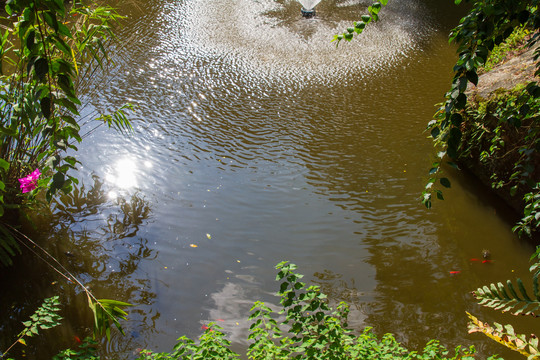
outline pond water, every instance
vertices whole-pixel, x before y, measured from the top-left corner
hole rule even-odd
[[[470,293],[479,286],[520,276],[528,279],[528,259],[534,247],[516,238],[510,231],[515,216],[465,174],[447,170],[452,181],[444,202],[436,202],[428,212],[419,201],[435,151],[424,130],[449,85],[456,50],[447,43],[447,34],[464,12],[449,1],[395,0],[382,10],[380,23],[369,25],[363,35],[338,47],[329,41],[366,11],[369,2],[361,0],[324,0],[318,4],[316,18],[303,19],[298,2],[263,0],[154,0],[122,3],[119,12],[128,16],[117,30],[120,42],[109,50],[115,63],[105,71],[97,71],[84,86],[84,118],[111,111],[129,101],[137,107],[131,117],[135,130],[126,136],[99,128],[89,133],[79,148],[81,188],[56,203],[50,216],[37,217],[35,236],[45,238],[46,247],[99,297],[132,302],[124,338],[116,333],[104,349],[107,358],[132,359],[139,347],[167,351],[179,336],[197,337],[206,323],[219,320],[238,351],[246,347],[247,313],[256,299],[277,304],[274,265],[285,259],[297,264],[307,280],[320,285],[333,301],[347,300],[352,307],[351,322],[358,329],[371,325],[379,335],[389,331],[414,350],[433,337],[449,347],[474,344],[483,355],[495,352],[517,359],[479,334],[467,335],[465,310],[487,321],[513,322],[521,332],[530,333],[537,323],[528,319],[514,319],[476,306]],[[6,288],[2,331],[20,332],[16,317],[31,313],[45,295],[64,293],[66,327],[39,341],[40,352],[30,357],[44,358],[60,346],[74,346],[73,337],[89,335],[90,317],[83,295],[37,259],[23,261],[27,274],[2,274]],[[490,249],[493,261],[487,265],[469,260],[480,257],[483,249]]]

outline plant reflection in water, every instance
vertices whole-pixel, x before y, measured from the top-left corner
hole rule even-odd
[[[161,315],[151,307],[157,296],[151,292],[148,277],[144,272],[143,262],[155,260],[158,252],[150,247],[148,239],[138,234],[139,228],[146,225],[151,219],[151,210],[147,201],[137,192],[111,199],[105,186],[98,176],[93,176],[93,184],[89,189],[83,184],[76,186],[72,192],[53,201],[50,208],[44,208],[30,216],[39,231],[27,230],[32,239],[39,243],[99,298],[107,298],[130,302],[134,305],[129,311],[129,321],[122,324],[127,335],[120,340],[114,337],[122,336],[113,331],[112,340],[104,351],[104,355],[110,351],[128,353],[140,346],[144,334],[154,331],[154,323]],[[7,341],[20,330],[20,318],[15,314],[24,314],[27,309],[33,309],[50,293],[62,295],[61,301],[65,306],[63,327],[53,330],[57,335],[45,336],[37,339],[30,344],[43,353],[52,355],[59,349],[76,345],[65,341],[76,338],[82,338],[91,334],[92,315],[83,291],[57,274],[43,261],[29,253],[17,259],[16,269],[26,269],[12,274],[0,274],[0,278],[7,278],[0,305],[4,308],[13,308],[12,314],[0,314],[1,337]],[[29,278],[28,273],[41,274]]]

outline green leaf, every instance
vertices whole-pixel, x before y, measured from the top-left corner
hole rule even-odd
[[[10,165],[11,164],[7,161],[1,158],[0,159],[0,168],[7,171],[9,169]]]
[[[49,97],[45,97],[40,100],[40,107],[43,114],[45,118],[49,119],[51,116],[52,111],[51,106],[51,100]]]
[[[61,172],[56,172],[53,177],[52,182],[53,180],[53,188],[60,189],[61,189],[65,182],[65,175]]]
[[[453,113],[450,118],[451,121],[454,126],[460,126],[463,120],[463,118],[461,114],[457,113]]]
[[[446,178],[441,178],[440,181],[441,185],[447,188],[450,188],[451,187],[451,183],[449,179],[445,177]]]
[[[28,33],[27,37],[26,38],[26,47],[30,50],[32,50],[34,48],[35,44],[35,35],[36,33],[34,29],[31,29]]]
[[[356,22],[355,24],[355,28],[358,29],[363,30],[365,28],[366,24],[365,22],[361,21],[360,22]]]
[[[43,58],[40,58],[35,61],[34,66],[34,70],[36,74],[36,75],[40,81],[43,81],[48,73],[49,69],[49,66],[47,60]]]
[[[45,21],[50,27],[54,29],[55,32],[59,31],[58,30],[58,22],[56,18],[56,14],[54,12],[50,11],[47,11],[43,13],[43,16]]]
[[[466,76],[468,80],[469,81],[476,86],[478,85],[478,76],[476,72],[474,71],[467,71],[466,74]]]

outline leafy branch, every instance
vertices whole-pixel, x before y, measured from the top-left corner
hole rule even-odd
[[[506,282],[506,287],[500,282],[496,285],[492,283],[489,287],[485,286],[476,290],[473,294],[476,299],[479,300],[479,304],[496,310],[500,310],[504,312],[511,311],[513,315],[526,315],[537,316],[533,311],[540,309],[540,290],[538,277],[540,276],[540,245],[531,257],[531,261],[535,261],[529,269],[532,274],[533,298],[528,295],[521,279],[518,278],[516,281],[520,295],[519,295],[510,279]]]
[[[528,339],[524,334],[516,334],[512,326],[508,324],[504,326],[495,322],[494,327],[477,319],[477,318],[467,312],[468,317],[471,320],[468,325],[469,333],[480,332],[499,343],[510,349],[518,352],[527,357],[528,360],[536,360],[540,359],[539,341],[535,335],[531,335]]]
[[[353,23],[353,27],[348,27],[345,32],[341,34],[335,35],[331,42],[337,41],[336,44],[337,48],[341,40],[345,40],[349,42],[353,39],[355,33],[359,35],[363,32],[365,28],[372,20],[375,22],[379,20],[379,13],[383,6],[387,6],[388,0],[381,0],[379,1],[375,1],[372,5],[368,7],[368,14],[362,15],[361,17],[361,21],[355,22]]]
[[[50,298],[45,299],[41,306],[36,310],[34,314],[30,316],[30,320],[23,322],[25,328],[19,333],[18,338],[7,350],[2,353],[0,351],[0,358],[4,358],[7,353],[18,343],[26,345],[25,337],[32,337],[39,334],[39,329],[46,330],[58,326],[63,318],[57,314],[60,310],[60,304],[58,295]]]
[[[93,311],[94,317],[94,336],[105,333],[108,340],[110,340],[111,323],[113,323],[123,336],[125,334],[120,324],[118,319],[126,320],[127,313],[121,307],[133,306],[130,303],[107,299],[97,299],[87,290],[89,308]]]
[[[540,308],[540,293],[538,289],[538,277],[536,274],[533,278],[534,295],[535,299],[531,299],[528,295],[521,279],[516,280],[519,292],[522,297],[519,296],[513,284],[510,280],[507,281],[506,286],[500,282],[495,285],[492,283],[489,287],[485,286],[477,289],[474,293],[475,298],[478,300],[480,305],[504,312],[508,312],[511,311],[513,315],[529,315],[536,316],[534,312]]]
[[[515,28],[522,26],[530,29],[534,32],[540,25],[538,18],[538,0],[534,0],[529,2],[508,0],[489,0],[485,1],[473,1],[473,6],[468,15],[461,19],[460,24],[450,33],[450,41],[457,44],[459,57],[453,69],[454,75],[451,88],[445,95],[446,101],[440,108],[435,117],[428,125],[428,130],[436,143],[441,149],[438,160],[434,163],[430,172],[430,178],[423,193],[422,202],[430,209],[433,194],[437,194],[438,199],[443,199],[441,191],[432,186],[439,178],[441,183],[445,188],[450,186],[448,179],[440,177],[442,160],[446,157],[452,162],[458,160],[463,153],[463,124],[466,120],[465,111],[468,101],[467,89],[469,84],[478,85],[478,72],[486,63],[493,49],[511,36]],[[462,0],[455,0],[456,4],[460,4]],[[534,45],[530,41],[529,46]]]
[[[536,316],[532,311],[540,308],[540,294],[538,282],[538,277],[540,274],[540,246],[538,246],[535,253],[530,258],[534,262],[530,268],[530,272],[533,273],[533,291],[535,299],[531,299],[528,295],[521,279],[517,279],[518,288],[522,298],[518,294],[510,280],[507,281],[506,288],[502,283],[494,284],[477,289],[474,295],[481,305],[505,312],[506,311],[513,311],[513,315],[527,315]],[[539,342],[537,336],[532,334],[528,339],[525,335],[516,334],[512,326],[508,324],[504,326],[494,322],[494,327],[477,319],[477,318],[467,312],[470,321],[468,325],[469,329],[469,333],[480,332],[501,344],[528,357],[529,360],[540,359]]]

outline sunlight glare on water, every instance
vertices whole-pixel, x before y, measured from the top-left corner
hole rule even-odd
[[[136,163],[133,159],[128,157],[123,157],[125,158],[118,159],[110,168],[105,177],[106,181],[115,188],[126,190],[127,189],[133,188],[138,186],[138,169]]]

